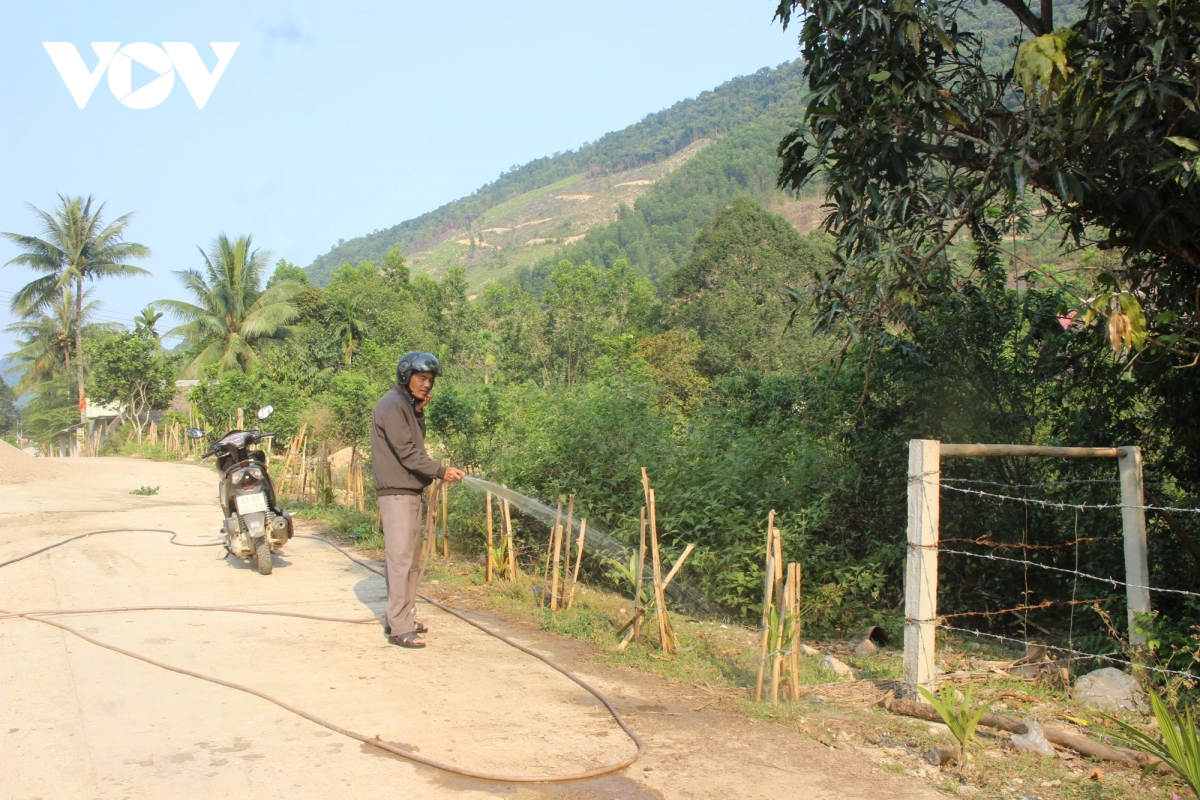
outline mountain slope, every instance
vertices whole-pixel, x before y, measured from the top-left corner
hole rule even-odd
[[[791,62],[732,80],[710,91],[648,116],[637,123],[570,152],[536,160],[503,175],[471,195],[386,230],[348,240],[316,259],[308,268],[311,281],[323,285],[339,264],[367,259],[379,261],[388,250],[398,246],[418,267],[436,272],[459,256],[469,256],[472,239],[477,250],[504,249],[504,243],[489,241],[489,234],[502,235],[512,231],[489,230],[526,225],[521,242],[543,238],[544,253],[522,253],[520,263],[536,263],[538,255],[548,255],[566,240],[578,236],[598,224],[614,221],[621,204],[628,205],[666,174],[702,150],[705,142],[754,123],[783,104],[795,108],[802,89],[801,63]],[[535,227],[534,218],[522,212],[538,200],[554,225]],[[501,272],[514,264],[509,260],[498,267]],[[435,253],[439,245],[454,242],[458,247],[444,247]]]

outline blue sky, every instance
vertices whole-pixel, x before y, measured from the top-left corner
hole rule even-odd
[[[0,2],[0,231],[39,233],[27,203],[48,209],[60,194],[98,196],[110,216],[135,211],[128,235],[155,252],[144,264],[154,276],[112,281],[97,288],[104,318],[127,323],[147,302],[180,294],[171,271],[199,265],[198,249],[220,232],[253,234],[256,244],[303,266],[340,240],[390,226],[471,192],[512,165],[573,148],[740,74],[796,57],[795,36],[772,23],[773,2],[608,2],[600,4],[528,2],[471,6],[436,3],[57,2]],[[178,76],[169,97],[152,109],[132,109],[120,104],[103,78],[83,110],[77,107],[42,42],[73,42],[88,69],[97,66],[90,42],[192,42],[210,70],[217,63],[209,41],[241,43],[204,108],[199,110]],[[0,325],[9,323],[8,297],[33,275],[19,267],[0,268]],[[156,76],[134,63],[133,89]],[[10,244],[1,242],[0,264],[16,254]],[[0,333],[0,354],[11,351],[11,338]]]

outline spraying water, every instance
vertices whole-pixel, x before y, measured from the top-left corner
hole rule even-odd
[[[499,484],[468,475],[463,480],[478,491],[491,493],[506,500],[526,514],[551,527],[559,522],[560,514],[558,510],[534,498],[529,497]],[[628,564],[631,556],[636,554],[636,549],[625,544],[610,534],[606,527],[588,520],[584,553],[600,553],[623,564]],[[724,616],[708,598],[696,589],[689,587],[682,575],[688,569],[686,564],[667,588],[667,595],[673,600],[694,613],[713,617]],[[652,586],[652,559],[647,551],[644,568],[643,586]],[[581,520],[574,519],[568,536],[571,542],[577,541]],[[663,564],[664,573],[669,568],[669,564]]]

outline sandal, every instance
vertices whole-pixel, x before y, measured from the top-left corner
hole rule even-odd
[[[419,640],[420,633],[416,630],[396,636],[388,636],[387,641],[391,644],[406,648],[415,649],[420,649],[426,647],[426,643]]]
[[[422,634],[428,633],[429,628],[422,623],[417,621],[414,628],[415,632]],[[390,626],[385,624],[384,631],[386,636],[391,636],[391,630]]]

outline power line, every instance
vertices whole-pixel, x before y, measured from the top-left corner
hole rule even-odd
[[[107,322],[116,322],[124,324],[132,323],[137,315],[126,312],[118,311],[111,311],[103,309],[99,309],[90,313],[91,317],[100,321]],[[0,289],[0,296],[6,296],[7,299],[15,296],[14,292]]]

